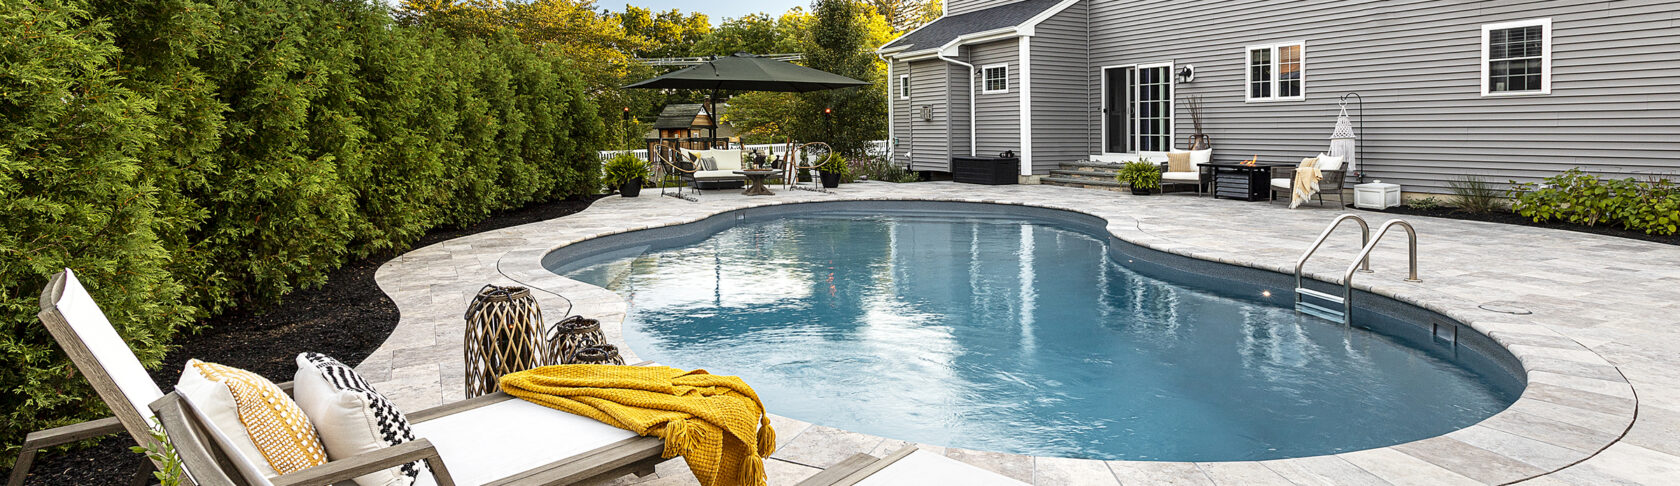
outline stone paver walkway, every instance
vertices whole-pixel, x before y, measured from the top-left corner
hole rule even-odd
[[[1024,456],[922,445],[926,448],[1035,484],[1500,484],[1675,484],[1680,481],[1680,248],[1590,234],[1466,221],[1410,217],[1420,234],[1421,283],[1405,283],[1404,242],[1385,243],[1371,259],[1375,274],[1360,274],[1355,286],[1444,313],[1494,338],[1518,356],[1530,376],[1527,389],[1514,406],[1476,425],[1447,435],[1396,446],[1325,456],[1255,462],[1178,463],[1087,460]],[[569,297],[577,313],[601,319],[609,338],[634,359],[619,336],[627,304],[611,291],[556,276],[541,267],[541,257],[553,249],[597,236],[695,221],[715,214],[751,206],[845,199],[943,200],[1033,205],[1082,212],[1106,218],[1114,235],[1143,246],[1197,258],[1284,272],[1292,271],[1296,257],[1340,210],[1321,208],[1287,210],[1283,205],[1197,198],[1186,194],[1140,197],[1120,193],[1057,187],[863,183],[846,185],[832,194],[788,190],[771,197],[744,197],[733,191],[707,191],[697,204],[644,191],[642,198],[605,198],[579,214],[460,238],[415,250],[385,264],[375,278],[401,309],[401,321],[390,338],[357,369],[401,406],[414,410],[462,398],[462,311],[473,292],[486,283],[526,285]],[[858,451],[882,456],[906,443],[775,417],[780,449],[767,463],[772,485],[791,484]],[[1317,277],[1335,279],[1359,245],[1351,233],[1332,239],[1307,270]],[[641,484],[695,484],[679,460],[672,460]],[[555,315],[569,308],[565,299],[537,291],[542,307]],[[1530,316],[1491,312],[1478,307],[1489,303],[1526,308]],[[1365,212],[1375,225],[1383,215]]]

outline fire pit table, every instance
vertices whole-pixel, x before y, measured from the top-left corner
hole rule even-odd
[[[1270,183],[1272,168],[1285,165],[1258,163],[1254,164],[1234,163],[1207,163],[1200,165],[1211,170],[1211,191],[1215,198],[1239,199],[1252,202],[1269,198]]]

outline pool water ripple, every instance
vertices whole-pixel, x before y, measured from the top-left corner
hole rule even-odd
[[[1019,454],[1097,459],[1196,461],[1257,460],[1314,455],[1386,446],[1447,433],[1484,419],[1511,404],[1521,391],[1479,374],[1439,351],[1414,348],[1379,334],[1324,321],[1219,289],[1189,288],[1142,275],[1111,259],[1107,240],[1080,228],[977,213],[958,217],[826,212],[736,225],[695,244],[663,248],[566,271],[566,276],[617,291],[631,304],[624,328],[626,342],[642,356],[668,365],[743,376],[773,413],[828,426],[908,441]]]

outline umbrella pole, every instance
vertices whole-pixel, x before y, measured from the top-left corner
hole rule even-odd
[[[711,105],[710,110],[711,125],[710,130],[709,145],[709,149],[716,149],[716,138],[717,128],[721,122],[721,116],[716,109],[716,100],[719,90],[714,87],[709,100]]]

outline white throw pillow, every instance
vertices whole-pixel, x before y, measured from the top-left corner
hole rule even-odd
[[[326,463],[327,456],[310,419],[281,388],[259,375],[245,370],[194,359],[188,361],[176,389],[198,416],[213,432],[214,439],[231,455],[237,455],[236,466],[247,479],[256,483],[265,483],[267,478],[298,471]]]
[[[294,377],[294,398],[316,427],[330,459],[335,460],[357,456],[415,440],[409,421],[393,404],[375,390],[350,367],[320,353],[302,353],[296,357],[298,369]],[[360,486],[408,486],[414,484],[421,470],[426,468],[424,462],[415,462],[358,477],[354,481]]]
[[[1331,171],[1340,170],[1342,166],[1343,157],[1337,156],[1332,156],[1322,153],[1317,156],[1318,161],[1315,167],[1322,171]]]

